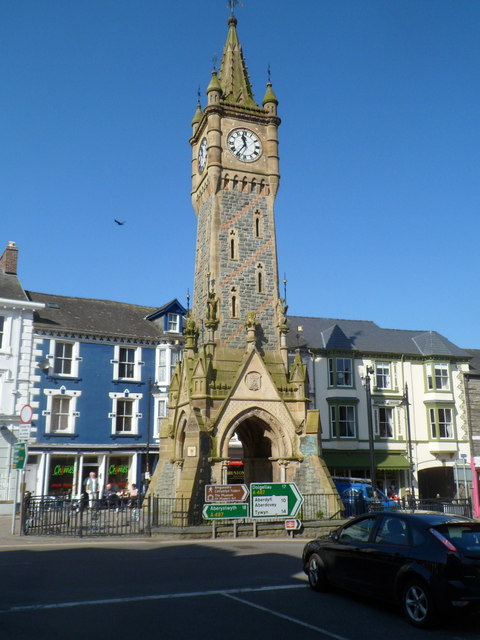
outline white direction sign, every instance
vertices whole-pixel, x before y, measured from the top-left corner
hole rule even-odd
[[[273,518],[278,517],[289,518],[297,514],[303,502],[303,498],[295,483],[253,483],[250,485],[251,507],[251,518]]]
[[[20,441],[27,441],[30,439],[30,435],[31,429],[30,424],[26,424],[28,425],[20,425],[18,429],[18,437]]]

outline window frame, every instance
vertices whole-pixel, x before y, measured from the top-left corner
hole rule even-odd
[[[157,348],[156,359],[156,382],[161,386],[167,386],[171,383],[171,379],[173,375],[177,362],[181,362],[183,353],[181,348],[176,345],[168,345],[162,344]]]
[[[384,440],[392,440],[396,438],[395,418],[395,414],[394,407],[383,405],[375,407],[375,433],[378,438]],[[387,424],[391,427],[391,431],[392,435],[383,435],[381,424]],[[391,417],[391,422],[386,422],[385,420],[381,420],[381,412],[384,411],[390,413]]]
[[[443,361],[431,361],[426,363],[425,364],[425,372],[426,390],[430,392],[451,392],[452,387],[451,382],[451,372],[450,363]],[[446,386],[444,386],[444,381],[446,381]],[[441,381],[440,385],[437,381]],[[437,372],[441,372],[438,375]]]
[[[454,406],[450,405],[429,405],[427,408],[427,416],[430,436],[433,441],[454,441],[456,437]],[[450,423],[445,420],[440,421],[440,412],[448,412],[450,413]],[[446,433],[449,426],[451,430],[451,435],[442,435],[442,430]]]
[[[109,397],[112,402],[112,410],[108,415],[108,417],[111,421],[111,433],[112,437],[135,436],[139,435],[139,422],[143,417],[139,410],[140,406],[140,401],[144,395],[140,393],[132,393],[127,389],[123,392],[115,393],[109,393]],[[118,418],[122,417],[118,413],[118,408],[120,402],[128,402],[132,408],[131,416],[126,416],[131,419],[131,428],[129,431],[123,430],[118,430],[117,425]]]
[[[77,409],[77,400],[83,392],[75,390],[70,390],[63,387],[52,389],[44,389],[44,393],[47,398],[47,406],[42,412],[42,416],[46,418],[45,423],[45,435],[72,435],[76,433],[76,420],[80,417],[80,413]],[[53,426],[54,414],[54,404],[56,399],[69,399],[68,414],[61,414],[68,416],[67,425],[67,429],[59,429]]]
[[[328,374],[328,388],[354,388],[354,367],[353,358],[346,356],[337,356],[333,357],[329,357],[327,362]],[[339,383],[340,376],[345,376],[349,374],[351,379],[350,384],[343,384]],[[344,364],[348,362],[350,363],[350,370],[343,365],[342,369],[339,368],[339,363],[341,360]]]
[[[173,333],[180,333],[180,314],[175,312],[168,312],[166,318],[166,332]]]
[[[78,378],[79,372],[79,364],[82,360],[79,354],[80,350],[80,344],[78,341],[68,340],[54,339],[50,341],[50,349],[47,358],[50,364],[50,368],[54,377],[65,378]],[[57,353],[58,347],[61,345],[67,345],[71,346],[71,356],[67,358],[65,357],[60,357]],[[63,371],[57,371],[57,363],[62,362],[62,368],[63,370],[65,361],[70,363],[70,372],[66,373]]]
[[[154,429],[153,438],[158,439],[160,436],[160,431],[162,423],[168,416],[168,396],[156,398],[156,404],[155,409],[156,413],[156,417]]]
[[[374,388],[380,391],[387,390],[391,390],[395,389],[394,372],[394,364],[390,361],[384,360],[375,361],[375,381]],[[379,384],[379,378],[388,378],[385,384]],[[385,371],[388,369],[388,372]]]
[[[357,438],[357,409],[356,404],[345,402],[337,402],[329,404],[329,415],[330,435],[331,439],[350,440]],[[353,415],[353,419],[341,419],[341,410],[348,410]],[[347,433],[348,427],[349,424],[353,425],[353,435],[342,435],[342,430],[341,425],[345,425],[345,433]]]
[[[114,358],[110,361],[113,366],[113,379],[116,380],[141,381],[142,377],[142,366],[144,363],[142,360],[142,347],[133,346],[126,344],[119,344],[114,346]],[[121,369],[123,365],[133,365],[133,376],[131,377],[121,375]],[[133,363],[121,360],[121,350],[125,350],[129,352],[133,351]]]

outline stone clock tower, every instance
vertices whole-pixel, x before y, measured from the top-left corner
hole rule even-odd
[[[187,500],[190,520],[197,521],[204,502],[204,485],[214,483],[292,481],[305,493],[335,493],[326,467],[319,454],[319,414],[308,409],[306,369],[298,354],[290,365],[287,356],[285,302],[279,296],[274,211],[274,203],[279,185],[278,129],[277,100],[269,80],[261,107],[255,101],[236,29],[237,21],[233,14],[228,21],[228,34],[219,71],[214,70],[207,88],[207,104],[203,111],[199,103],[192,122],[192,202],[197,218],[197,234],[193,306],[186,323],[186,339],[183,362],[176,368],[170,388],[169,414],[160,431],[160,457],[149,489],[159,495]],[[234,443],[240,475],[235,478],[231,472]]]

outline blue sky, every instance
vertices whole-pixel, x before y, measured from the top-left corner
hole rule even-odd
[[[462,347],[480,347],[478,264],[480,197],[480,1],[471,0],[246,0],[236,10],[239,34],[257,101],[261,103],[270,64],[273,87],[279,100],[281,181],[276,207],[279,272],[287,275],[289,314],[371,320],[386,328],[438,331]],[[19,274],[25,289],[63,295],[111,299],[156,307],[177,296],[184,304],[187,290],[192,291],[196,222],[190,200],[190,127],[200,86],[203,106],[215,54],[220,59],[227,32],[228,11],[225,0],[4,0],[0,4],[0,75],[2,79],[0,131],[0,250],[12,239],[20,249]],[[113,221],[114,217],[127,223],[120,228]]]

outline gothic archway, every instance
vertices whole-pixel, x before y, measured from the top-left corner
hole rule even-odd
[[[267,482],[280,481],[280,474],[278,460],[291,456],[289,441],[285,436],[278,421],[269,413],[259,408],[253,408],[238,416],[231,422],[221,439],[221,454],[223,458],[232,458],[230,444],[232,437],[241,443],[242,458],[237,457],[234,463],[236,467],[235,474],[230,473],[228,481],[249,484],[253,482]],[[238,462],[240,458],[243,465],[243,474],[239,473]]]

